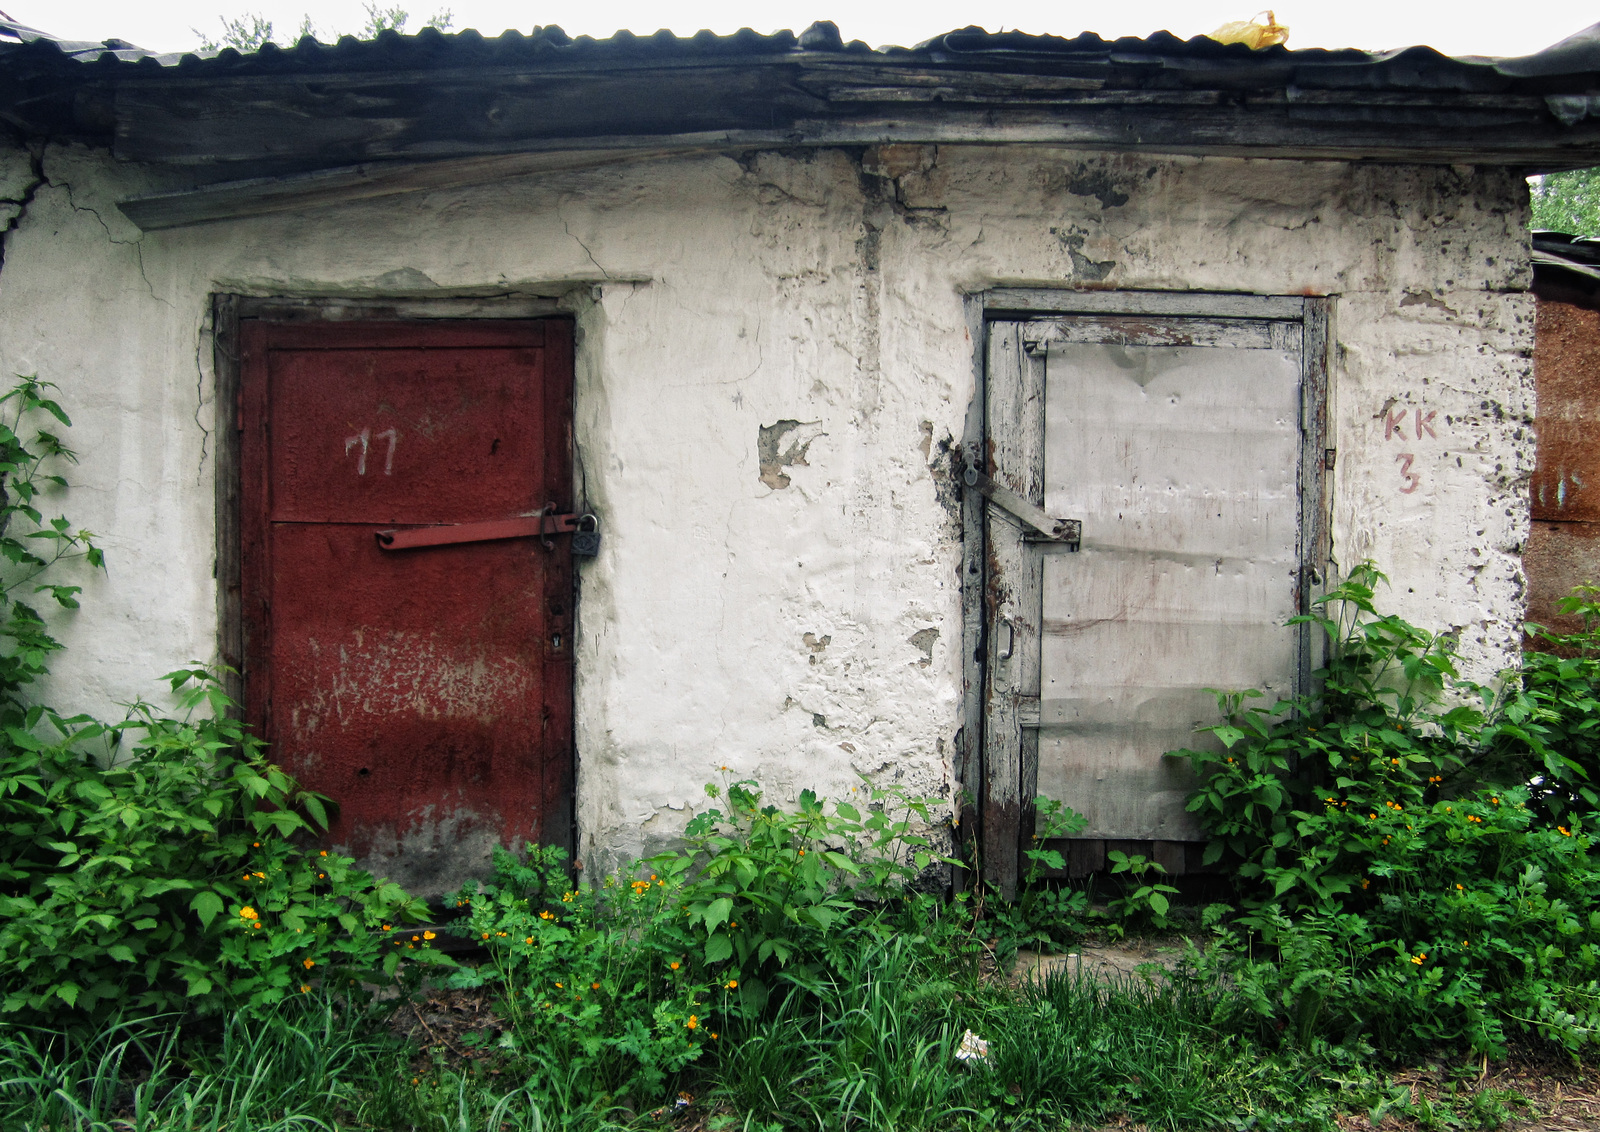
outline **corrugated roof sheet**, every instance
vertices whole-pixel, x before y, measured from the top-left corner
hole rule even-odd
[[[117,40],[78,44],[0,20],[0,118],[25,135],[81,141],[170,174],[173,190],[122,204],[141,225],[164,226],[290,205],[282,179],[320,173],[323,195],[400,191],[393,169],[409,163],[452,162],[490,178],[495,158],[516,159],[516,169],[554,169],[638,156],[815,146],[910,144],[1042,144],[1108,151],[1336,160],[1500,165],[1545,170],[1600,164],[1600,24],[1533,55],[1515,59],[1449,57],[1422,46],[1383,52],[1248,47],[1161,33],[1142,38],[1066,37],[963,28],[906,49],[844,42],[832,23],[816,23],[802,32],[574,37],[553,26],[486,37],[475,31],[396,33],[324,44],[307,37],[291,48],[156,55]]]
[[[1600,73],[1600,23],[1534,55],[1519,58],[1451,57],[1421,46],[1381,52],[1273,47],[1257,50],[1200,36],[1185,40],[1163,31],[1147,37],[1106,39],[1089,31],[1072,38],[968,27],[940,35],[915,46],[874,49],[859,41],[845,43],[832,23],[817,23],[798,35],[788,30],[766,35],[747,29],[722,37],[706,31],[682,38],[664,30],[648,36],[621,30],[609,38],[571,37],[555,25],[487,37],[472,29],[450,34],[429,27],[412,36],[386,30],[370,41],[346,36],[329,45],[308,36],[287,49],[270,43],[247,55],[229,47],[218,52],[152,53],[119,39],[91,42],[65,40],[11,21],[0,20],[0,60],[38,65],[70,62],[119,71],[131,66],[173,68],[186,75],[231,76],[537,65],[542,63],[673,62],[821,52],[1002,70],[1040,66],[1153,67],[1192,75],[1206,83],[1298,80],[1399,90],[1433,89],[1472,90],[1547,89],[1561,79]]]

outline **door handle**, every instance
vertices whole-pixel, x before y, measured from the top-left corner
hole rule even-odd
[[[1002,617],[999,622],[999,627],[1005,630],[1005,639],[1004,643],[997,652],[997,659],[1002,661],[1009,660],[1013,655],[1015,643],[1015,627],[1013,621],[1008,617]]]

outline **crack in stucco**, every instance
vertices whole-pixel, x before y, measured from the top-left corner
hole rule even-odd
[[[28,147],[31,180],[17,198],[0,198],[0,204],[16,206],[17,210],[0,231],[0,271],[3,271],[11,235],[21,224],[38,191],[47,181],[43,167],[43,146]]]
[[[119,246],[130,246],[134,248],[140,276],[152,298],[171,308],[171,302],[158,295],[147,273],[143,257],[143,242],[146,235],[142,232],[136,240],[120,240],[115,237],[110,227],[97,209],[77,203],[71,183],[66,180],[46,177],[49,187],[64,190],[68,205],[76,212],[85,212],[93,216],[105,232],[109,243]],[[43,158],[41,154],[39,170],[43,171]]]
[[[193,418],[202,435],[202,441],[197,469],[196,486],[203,486],[205,465],[209,454],[209,443],[211,432],[202,422],[201,413],[206,403],[204,394],[205,376],[202,351],[204,342],[214,329],[214,311],[206,311],[196,329],[195,343],[196,391],[196,406]]]
[[[612,278],[611,274],[600,264],[587,244],[571,231],[570,224],[561,211],[561,206],[558,201],[556,208],[557,217],[561,220],[566,235],[576,243],[583,251],[592,264],[601,272],[602,276],[608,280]]]

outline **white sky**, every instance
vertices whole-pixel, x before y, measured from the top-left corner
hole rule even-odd
[[[509,0],[379,0],[384,8],[398,4],[413,14],[409,30],[415,31],[428,15],[444,7],[454,11],[454,31],[471,27],[491,36],[510,26],[526,31],[536,24],[559,25],[570,34],[608,35],[620,27],[647,34],[663,26],[685,35],[706,27],[722,35],[747,25],[765,33],[788,27],[798,32],[815,19],[834,19],[847,39],[906,45],[973,22],[989,28],[1069,35],[1090,29],[1108,38],[1167,30],[1185,38],[1252,15],[1251,0],[1125,0],[1117,4],[1074,5],[1057,0],[922,0],[914,5],[883,0],[764,0],[648,0],[545,0],[537,5]],[[1600,6],[1575,0],[1527,0],[1511,5],[1471,0],[1448,4],[1435,0],[1322,0],[1277,4],[1277,20],[1291,29],[1290,47],[1352,47],[1379,49],[1423,43],[1450,54],[1517,55],[1533,52],[1600,20]],[[192,27],[218,35],[218,17],[257,11],[274,21],[279,38],[286,38],[308,14],[324,40],[365,23],[362,0],[147,0],[130,6],[126,0],[0,0],[0,8],[21,22],[64,37],[91,40],[115,36],[157,51],[182,50],[197,44]]]

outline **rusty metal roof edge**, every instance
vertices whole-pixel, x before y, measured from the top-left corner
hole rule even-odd
[[[764,35],[747,28],[723,37],[705,31],[682,37],[663,30],[647,36],[621,30],[609,38],[571,37],[558,27],[535,27],[529,34],[510,29],[492,38],[471,29],[448,34],[429,27],[411,36],[388,30],[369,41],[346,36],[331,45],[306,37],[290,48],[269,44],[248,55],[237,51],[153,53],[116,39],[93,43],[64,40],[11,21],[0,20],[0,67],[26,62],[47,66],[62,64],[120,78],[175,72],[187,78],[426,69],[480,64],[498,56],[511,64],[586,56],[611,65],[649,58],[664,65],[709,58],[725,60],[844,56],[890,66],[898,62],[1005,71],[1008,63],[1059,64],[1074,60],[1098,65],[1149,66],[1179,70],[1292,71],[1308,67],[1333,73],[1377,70],[1436,71],[1525,82],[1600,75],[1600,24],[1583,30],[1542,51],[1518,58],[1450,57],[1421,45],[1380,52],[1345,49],[1271,47],[1259,50],[1198,36],[1185,40],[1164,31],[1144,38],[1126,37],[1109,40],[1089,31],[1072,38],[1016,32],[991,33],[974,26],[950,31],[911,47],[872,48],[859,41],[845,43],[834,24],[820,21],[799,34],[786,30]]]

